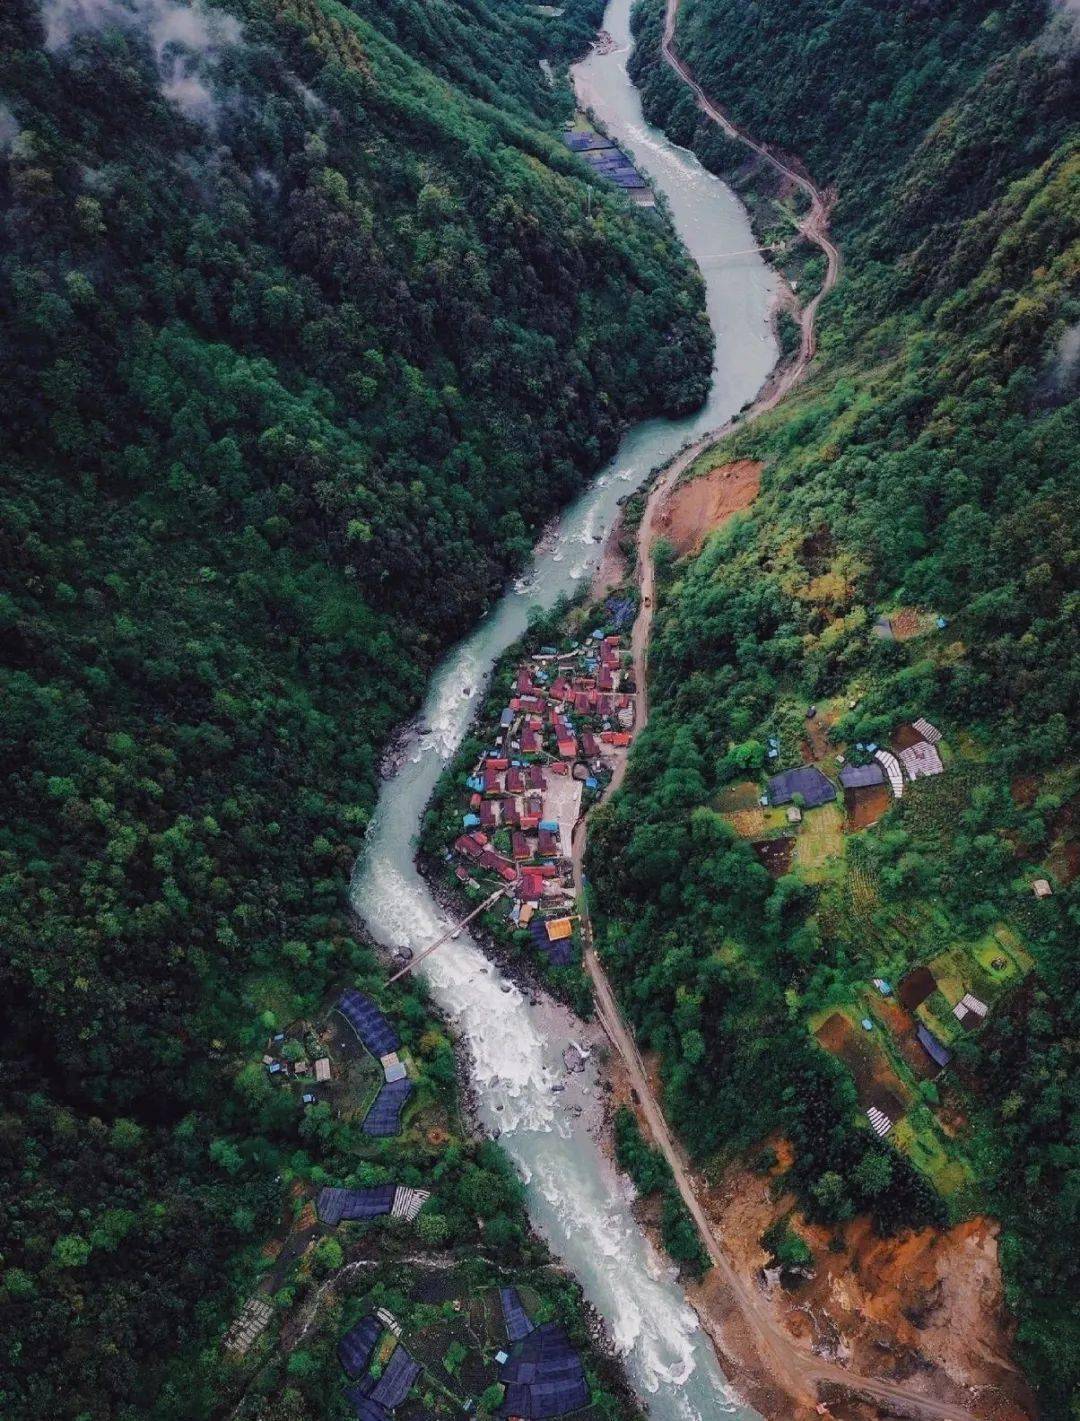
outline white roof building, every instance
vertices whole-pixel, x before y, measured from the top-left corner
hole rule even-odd
[[[900,758],[909,777],[913,781],[920,777],[941,774],[944,768],[939,754],[935,746],[924,740],[900,751]]]
[[[872,1106],[866,1112],[871,1125],[877,1135],[882,1138],[891,1131],[893,1124],[892,1120],[881,1110]]]
[[[913,727],[930,745],[936,745],[942,738],[942,733],[930,722],[924,718],[918,718],[913,723]]]
[[[882,766],[887,776],[894,797],[898,799],[902,798],[904,786],[903,774],[898,760],[891,752],[880,749],[874,752],[874,757]]]

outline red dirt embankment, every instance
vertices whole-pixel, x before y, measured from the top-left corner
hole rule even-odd
[[[720,466],[701,476],[679,484],[665,497],[656,522],[656,533],[670,543],[679,556],[697,552],[710,534],[723,525],[731,515],[748,508],[759,493],[763,464],[757,461],[742,460]]]
[[[916,1394],[967,1401],[975,1415],[999,1421],[1015,1421],[1034,1414],[1033,1400],[1021,1375],[1009,1359],[1013,1332],[1003,1303],[996,1222],[979,1216],[947,1230],[923,1229],[887,1239],[877,1236],[864,1216],[835,1229],[808,1224],[796,1213],[791,1220],[813,1251],[813,1276],[789,1291],[777,1281],[763,1286],[775,1319],[807,1349],[843,1362],[853,1373],[866,1372],[907,1382]],[[771,1198],[770,1180],[734,1165],[707,1198],[708,1213],[745,1277],[759,1276],[769,1259],[759,1240],[766,1229],[793,1207],[792,1197]]]

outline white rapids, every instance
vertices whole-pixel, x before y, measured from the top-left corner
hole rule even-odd
[[[353,882],[353,902],[373,936],[385,945],[408,944],[419,951],[447,929],[448,921],[413,865],[417,825],[445,762],[461,741],[495,659],[526,630],[530,606],[548,607],[594,570],[621,497],[694,437],[721,426],[757,393],[777,358],[767,319],[774,280],[759,255],[745,253],[755,245],[746,214],[728,188],[644,121],[638,93],[626,75],[630,0],[612,0],[602,23],[620,47],[615,53],[589,56],[573,72],[579,94],[666,195],[675,225],[706,278],[708,315],[718,336],[712,387],[704,408],[684,421],[651,420],[627,432],[611,464],[565,513],[519,581],[435,672],[422,713],[429,729],[395,777],[385,784]],[[669,1265],[658,1257],[632,1216],[632,1190],[610,1165],[594,1135],[601,1093],[594,1059],[567,1079],[561,1052],[588,1034],[570,1012],[545,1000],[536,1007],[492,965],[465,931],[426,960],[422,969],[433,996],[465,1044],[481,1115],[522,1174],[532,1222],[578,1279],[622,1355],[633,1383],[659,1421],[708,1421],[718,1417],[753,1418],[755,1413],[733,1395]],[[723,251],[741,254],[725,261],[714,260]]]

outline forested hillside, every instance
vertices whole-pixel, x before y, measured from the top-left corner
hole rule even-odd
[[[195,1384],[190,1362],[218,1340],[284,1207],[288,1179],[349,1156],[348,1142],[268,1095],[260,1056],[269,1030],[317,1009],[331,983],[372,969],[346,922],[345,888],[375,797],[378,748],[415,702],[438,650],[473,620],[526,553],[536,530],[610,451],[624,420],[693,407],[707,386],[710,341],[696,277],[660,219],[626,212],[556,140],[569,98],[545,82],[538,59],[564,60],[597,7],[570,3],[562,19],[539,19],[525,3],[338,4],[333,0],[244,0],[213,6],[150,0],[7,0],[0,11],[0,343],[3,588],[0,875],[3,920],[0,1199],[0,1411],[6,1417],[201,1416],[215,1407],[213,1382]]]
[[[1080,1204],[1077,942],[1077,477],[1080,298],[1080,114],[1074,13],[1041,5],[683,0],[676,43],[707,92],[752,133],[802,157],[818,184],[837,187],[833,234],[844,249],[845,275],[821,312],[821,350],[809,387],[699,461],[698,474],[737,457],[763,462],[759,500],[683,563],[660,547],[664,593],[652,655],[651,722],[636,744],[623,794],[592,821],[591,871],[605,919],[604,952],[643,1042],[662,1053],[668,1108],[697,1156],[717,1163],[776,1131],[796,1146],[790,1177],[810,1218],[835,1223],[869,1210],[880,1230],[988,1211],[1000,1219],[1007,1302],[1019,1321],[1016,1349],[1048,1417],[1072,1416],[1080,1373],[1080,1282],[1074,1245]],[[820,808],[772,809],[767,776],[812,761],[835,781],[841,763],[864,764],[920,716],[944,730],[944,774],[912,783],[873,827],[862,827],[842,796]],[[737,181],[747,181],[746,151],[717,138],[658,54],[662,7],[648,0],[637,15],[647,112]],[[929,964],[940,988],[924,1007],[954,1033],[943,1074],[914,1041],[914,1024],[873,986]],[[886,1081],[903,1115],[883,1141],[868,1126],[860,1061]],[[954,982],[991,1005],[984,1026],[965,1036],[950,1009]],[[791,232],[789,194],[770,188],[771,221]]]

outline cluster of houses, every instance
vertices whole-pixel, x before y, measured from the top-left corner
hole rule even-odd
[[[431,1193],[403,1185],[385,1184],[362,1189],[327,1187],[321,1188],[316,1201],[316,1213],[321,1222],[332,1227],[342,1222],[367,1221],[384,1216],[414,1220]]]
[[[589,1392],[580,1355],[572,1346],[563,1328],[555,1323],[533,1324],[522,1304],[516,1288],[501,1288],[500,1298],[510,1351],[500,1351],[496,1356],[505,1393],[499,1415],[523,1418],[546,1418],[566,1415],[589,1404]]]
[[[611,759],[629,746],[636,717],[636,690],[619,635],[596,632],[564,653],[546,646],[516,669],[512,693],[486,750],[467,775],[468,803],[450,857],[456,860],[455,876],[462,885],[502,885],[512,900],[511,921],[516,928],[526,929],[553,965],[564,965],[573,959],[574,890],[571,858],[572,835],[585,791],[596,792],[610,775]]]
[[[590,130],[569,129],[564,132],[563,139],[566,146],[583,158],[598,175],[627,190],[647,190],[647,184],[628,156],[605,136]]]
[[[494,1356],[504,1392],[498,1415],[527,1421],[564,1416],[589,1405],[590,1396],[582,1359],[558,1323],[533,1324],[515,1287],[503,1287],[498,1290],[507,1342]],[[401,1325],[388,1309],[380,1307],[362,1317],[338,1342],[338,1359],[350,1383],[344,1394],[360,1421],[389,1421],[395,1409],[404,1403],[423,1374],[423,1368],[401,1341]],[[474,1414],[475,1402],[465,1403],[465,1414]]]
[[[319,1086],[329,1086],[333,1076],[330,1058],[320,1046],[317,1053],[310,1050],[304,1039],[304,1033],[294,1031],[290,1033],[276,1032],[268,1039],[262,1061],[269,1076],[279,1080],[294,1080],[302,1086],[302,1102],[305,1108],[315,1105],[320,1098]]]
[[[894,799],[902,799],[905,785],[920,778],[940,774],[944,767],[937,747],[942,738],[941,732],[925,718],[919,718],[910,725],[901,726],[892,739],[897,752],[872,742],[857,742],[854,748],[859,760],[851,764],[845,755],[837,755],[840,787],[846,791],[862,790],[887,784]],[[833,781],[817,766],[809,765],[775,775],[768,780],[767,793],[760,799],[763,805],[783,806],[790,803],[789,819],[794,823],[802,817],[796,795],[804,808],[813,808],[836,799],[837,791]]]

